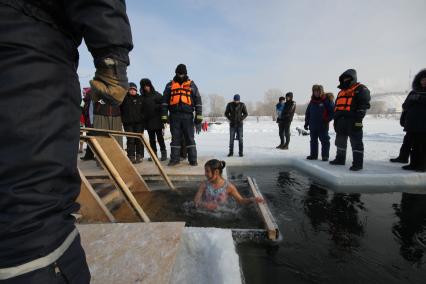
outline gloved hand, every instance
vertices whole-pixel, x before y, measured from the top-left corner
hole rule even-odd
[[[201,124],[201,123],[203,120],[203,116],[201,115],[196,115],[196,117],[194,119],[194,123],[197,124]]]
[[[126,64],[117,60],[109,58],[106,58],[95,62],[96,71],[94,78],[90,82],[92,93],[92,97],[93,101],[98,101],[102,99],[109,103],[113,105],[120,105],[126,95],[128,89],[127,66]]]
[[[164,124],[168,123],[168,117],[166,116],[161,116],[161,120]]]
[[[307,124],[305,124],[304,127],[305,130],[309,130],[309,125]]]
[[[199,124],[195,124],[195,128],[196,134],[200,134],[201,132],[201,130],[202,126],[200,122]]]

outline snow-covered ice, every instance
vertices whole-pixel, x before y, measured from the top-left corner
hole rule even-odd
[[[202,284],[242,283],[238,256],[235,249],[234,242],[232,237],[231,230],[212,228],[185,228],[182,237],[181,245],[172,274],[171,281],[172,284],[192,284],[204,283]]]
[[[366,192],[405,191],[416,192],[426,190],[426,174],[409,171],[405,171],[401,169],[402,164],[394,164],[389,162],[389,158],[397,156],[405,134],[399,124],[399,118],[395,116],[385,117],[379,117],[367,116],[364,121],[364,134],[365,156],[364,170],[360,172],[350,172],[349,168],[352,162],[351,146],[348,140],[348,153],[346,166],[332,166],[325,162],[319,161],[309,161],[305,159],[309,154],[309,136],[299,136],[296,127],[304,128],[304,117],[295,117],[291,127],[292,135],[289,150],[274,149],[279,143],[277,124],[269,117],[262,117],[259,121],[254,117],[249,117],[244,125],[244,158],[236,156],[230,158],[226,157],[228,152],[229,134],[229,124],[224,120],[219,120],[223,123],[211,125],[208,132],[196,136],[198,156],[210,156],[220,159],[226,160],[228,165],[282,165],[292,167],[301,171],[334,190]],[[330,128],[331,144],[330,159],[334,159],[336,151],[334,144],[335,134],[331,123]],[[234,152],[238,153],[238,141],[235,141]]]

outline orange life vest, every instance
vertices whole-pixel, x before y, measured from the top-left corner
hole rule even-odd
[[[189,80],[180,85],[178,82],[173,81],[171,87],[171,93],[169,105],[172,106],[181,103],[191,106],[192,106],[191,94],[192,90],[190,86],[191,84],[191,80]]]
[[[341,90],[338,95],[336,100],[335,107],[335,111],[350,111],[353,100],[355,93],[356,88],[360,86],[362,84],[358,83],[346,90]]]

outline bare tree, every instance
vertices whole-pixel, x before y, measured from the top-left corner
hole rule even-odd
[[[275,106],[277,103],[279,99],[279,97],[284,96],[284,94],[281,90],[277,89],[269,89],[269,90],[265,92],[264,96],[263,115],[270,116],[271,116],[274,121],[276,119],[276,115]]]
[[[226,105],[224,97],[216,94],[210,94],[209,96],[210,114],[208,114],[212,117],[220,117],[224,115]]]

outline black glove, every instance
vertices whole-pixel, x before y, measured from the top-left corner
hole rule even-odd
[[[305,130],[309,130],[309,125],[307,124],[305,124],[304,127]]]
[[[197,124],[201,124],[201,123],[203,120],[203,116],[201,115],[196,115],[196,117],[194,119],[194,123]]]
[[[201,129],[202,127],[201,123],[197,123],[199,124],[195,124],[195,126],[196,134],[200,134],[201,133]]]
[[[98,101],[102,99],[110,104],[115,105],[120,105],[126,95],[128,88],[128,81],[126,69],[127,69],[127,65],[120,61],[110,58],[106,58],[95,62],[96,71],[94,78],[90,82],[92,93],[92,97],[93,101]]]

